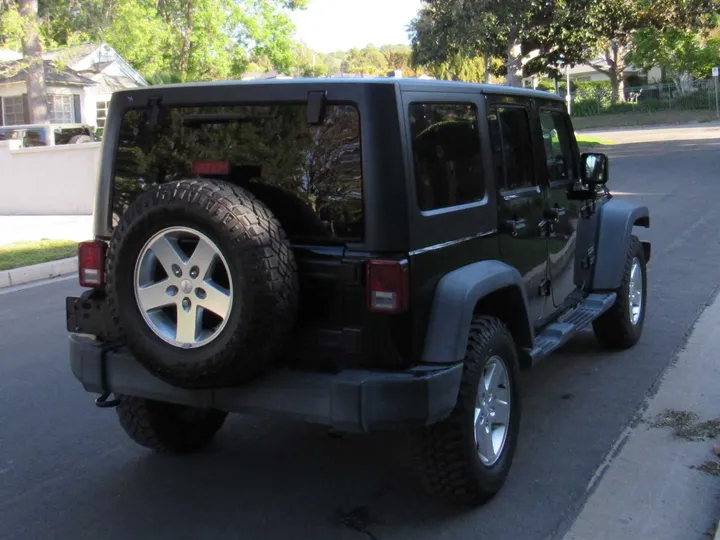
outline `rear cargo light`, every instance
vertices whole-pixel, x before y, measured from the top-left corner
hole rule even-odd
[[[105,277],[105,256],[106,244],[101,241],[87,241],[81,242],[78,246],[78,254],[79,282],[82,287],[95,288],[104,286]]]
[[[200,175],[228,175],[230,170],[230,165],[228,161],[197,161],[192,164],[192,173]]]
[[[368,306],[371,312],[397,313],[403,311],[407,305],[407,272],[405,264],[399,261],[383,260],[371,260],[367,266],[367,278]]]

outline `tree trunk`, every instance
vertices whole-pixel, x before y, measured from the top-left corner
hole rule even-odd
[[[44,75],[44,67],[42,55],[42,47],[39,35],[38,0],[18,0],[22,19],[24,24],[23,51],[24,59],[27,63],[26,80],[28,100],[28,116],[31,123],[45,124],[49,122],[47,104],[47,98]]]
[[[515,39],[511,39],[508,46],[506,57],[506,65],[507,73],[505,77],[506,86],[522,87],[522,59],[521,44],[519,40]]]
[[[610,80],[612,92],[611,93],[611,104],[613,105],[619,103],[625,102],[624,87],[624,73],[618,73],[617,69],[611,68],[607,73]]]
[[[484,83],[488,85],[491,81],[490,66],[491,59],[489,55],[484,53],[483,57],[484,67]]]
[[[193,18],[193,0],[185,0],[184,8],[185,8],[184,16],[185,18],[183,32],[183,37],[180,54],[179,65],[179,71],[183,81],[187,80],[187,75],[188,75],[190,55]]]

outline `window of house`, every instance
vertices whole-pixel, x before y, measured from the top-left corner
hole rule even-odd
[[[575,166],[572,141],[565,117],[560,111],[540,111],[540,117],[546,161],[550,181],[561,181],[575,178]]]
[[[488,116],[496,180],[500,190],[513,190],[535,186],[534,161],[529,117],[526,109],[518,107],[499,108],[489,109]]]
[[[48,112],[51,123],[73,123],[75,117],[74,110],[73,95],[51,94],[48,97]]]
[[[472,104],[456,103],[412,103],[409,108],[409,118],[411,129],[413,154],[418,203],[421,210],[425,211],[461,205],[478,201],[484,197],[485,189],[479,141],[477,108]]]
[[[96,104],[96,122],[98,128],[104,128],[105,121],[106,121],[109,104],[109,101],[98,101]]]
[[[22,96],[15,96],[11,97],[2,97],[3,121],[3,125],[17,125],[25,123],[24,104],[24,100]]]

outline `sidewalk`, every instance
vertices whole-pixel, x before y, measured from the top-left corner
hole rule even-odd
[[[720,539],[720,531],[712,531],[720,518],[720,457],[713,454],[713,446],[720,444],[720,343],[720,296],[699,318],[685,348],[663,378],[656,394],[649,399],[638,423],[625,431],[588,486],[589,500],[563,540],[703,540]]]
[[[44,239],[70,240],[79,241],[91,239],[92,235],[92,215],[82,216],[73,216],[0,216],[0,245],[22,241],[32,241]]]

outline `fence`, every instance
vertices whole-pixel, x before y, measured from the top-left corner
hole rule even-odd
[[[89,143],[83,144],[11,149],[10,145],[12,141],[1,141],[0,147],[0,215],[89,215],[93,213],[95,189],[100,157],[101,143]]]
[[[667,111],[715,111],[716,107],[715,88],[713,79],[687,81],[682,84],[668,83],[651,84],[642,86],[624,87],[625,102],[611,103],[612,92],[609,83],[579,83],[571,86],[572,108],[572,114],[577,117],[624,113],[645,113]],[[560,94],[565,96],[565,91],[562,87]]]

